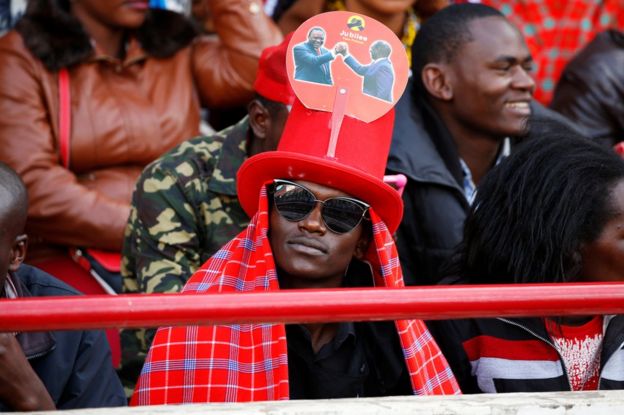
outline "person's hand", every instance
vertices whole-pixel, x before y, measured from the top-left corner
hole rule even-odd
[[[344,42],[339,42],[334,46],[334,50],[336,54],[340,54],[345,57],[348,52],[348,47],[346,43]]]
[[[348,44],[345,42],[341,42],[342,44],[342,55],[345,56],[348,54]]]
[[[15,336],[9,333],[0,333],[0,400],[12,409],[19,411],[56,410],[55,405],[47,390],[28,362]]]

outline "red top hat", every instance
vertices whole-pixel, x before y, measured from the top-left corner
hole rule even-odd
[[[349,70],[337,53],[330,67],[334,85],[315,85],[310,82],[300,85],[306,89],[302,92],[293,75],[295,63],[287,60],[290,80],[297,95],[280,141],[277,151],[261,153],[246,160],[238,171],[237,180],[239,202],[248,215],[252,216],[257,212],[260,188],[267,182],[277,178],[309,181],[337,189],[368,203],[382,219],[390,232],[395,232],[401,220],[403,209],[402,200],[396,189],[384,183],[383,178],[390,146],[394,119],[393,106],[403,90],[407,79],[407,61],[403,47],[394,34],[380,23],[362,15],[369,33],[367,42],[362,43],[362,35],[357,38],[358,42],[349,46],[349,52],[361,62],[367,62],[370,44],[382,37],[392,44],[396,61],[395,71],[405,63],[405,73],[396,73],[394,84],[394,101],[387,103],[379,101],[370,106],[375,113],[361,117],[375,120],[367,122],[345,114],[354,114],[349,105],[354,102],[361,108],[363,100],[376,100],[361,91],[362,80],[361,76]],[[309,27],[323,26],[327,32],[326,47],[349,39],[337,34],[346,29],[335,22],[353,18],[353,13],[333,12],[315,16],[298,28],[290,42],[287,57],[293,56],[293,47],[306,42]],[[310,108],[309,102],[310,91],[317,93],[314,98],[318,103],[318,93],[327,97],[329,112]],[[364,52],[356,56],[358,45]],[[376,25],[380,26],[376,33],[372,28]]]

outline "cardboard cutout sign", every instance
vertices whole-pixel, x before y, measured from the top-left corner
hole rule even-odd
[[[369,123],[380,117],[392,108],[403,93],[407,82],[409,67],[403,45],[393,32],[384,25],[370,17],[342,11],[319,14],[309,19],[294,32],[288,47],[286,65],[291,84],[299,100],[308,108],[323,111],[336,111],[336,106],[344,108],[345,114]]]

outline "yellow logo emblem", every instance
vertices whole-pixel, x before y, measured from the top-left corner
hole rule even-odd
[[[365,28],[365,23],[364,19],[360,16],[354,15],[349,18],[347,24],[348,28],[353,31],[362,32]]]

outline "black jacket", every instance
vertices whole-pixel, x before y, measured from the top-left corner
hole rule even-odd
[[[18,334],[17,339],[32,367],[46,387],[58,409],[125,406],[127,402],[122,386],[112,366],[110,349],[104,331],[77,331],[23,332]],[[16,274],[11,276],[20,297],[34,297],[79,295],[77,291],[46,273],[33,267],[22,265]],[[0,411],[9,410],[0,401]]]
[[[561,357],[553,345],[542,320],[538,318],[506,319],[473,319],[427,322],[428,327],[446,358],[458,381],[463,393],[537,392],[556,391],[571,391],[570,383]],[[624,316],[604,316],[608,323],[604,332],[601,355],[599,389],[624,389]]]
[[[442,275],[441,269],[462,238],[464,221],[469,207],[463,192],[461,168],[453,139],[433,109],[421,98],[417,98],[410,80],[404,94],[395,107],[395,123],[387,167],[388,173],[401,173],[407,176],[408,181],[403,194],[404,216],[397,232],[397,246],[406,285],[436,284]],[[555,130],[576,130],[574,125],[564,117],[533,101],[530,131],[526,137],[512,139],[512,150],[521,141],[546,134]]]
[[[551,108],[563,114],[576,122],[589,137],[603,144],[610,146],[624,140],[624,31],[610,30],[599,34],[572,60],[568,63],[557,86],[551,104]]]

